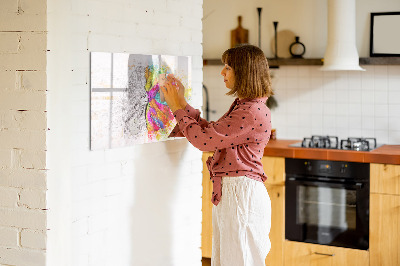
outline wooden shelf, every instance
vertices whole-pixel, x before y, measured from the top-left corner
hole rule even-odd
[[[323,65],[322,59],[320,58],[279,58],[277,59],[273,58],[269,58],[268,60],[270,67],[277,67],[283,65]]]
[[[276,68],[280,66],[307,65],[323,65],[323,58],[279,58],[277,59],[273,58],[269,58],[268,60],[270,68]],[[360,65],[400,65],[400,57],[368,57],[359,59]],[[208,66],[217,65],[222,65],[221,59],[203,59],[203,66],[210,65]]]
[[[223,65],[220,59],[203,59],[203,64],[204,66],[208,65],[212,66],[210,65]]]
[[[368,57],[366,58],[360,58],[359,63],[360,61],[360,65],[400,65],[400,57]]]
[[[322,65],[322,59],[320,58],[277,58],[279,59],[272,58],[268,58],[268,62],[270,67],[278,67],[282,65]],[[222,63],[220,59],[205,59],[204,58],[203,63],[204,66],[209,65],[222,65]]]

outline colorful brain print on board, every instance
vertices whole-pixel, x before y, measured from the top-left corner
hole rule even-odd
[[[112,53],[101,53],[91,52],[91,149],[99,149],[119,147],[166,140],[176,124],[173,114],[164,100],[160,88],[160,77],[171,74],[180,79],[185,87],[185,96],[190,102],[191,92],[191,57],[177,56],[151,55]]]
[[[148,137],[150,141],[155,140],[160,140],[167,137],[172,130],[176,124],[173,114],[166,102],[162,100],[160,87],[160,83],[158,82],[160,74],[166,74],[167,72],[165,68],[160,68],[156,66],[149,66],[146,70],[146,77],[147,81],[146,86],[146,90],[148,98],[148,103],[146,111],[146,119],[147,125]]]

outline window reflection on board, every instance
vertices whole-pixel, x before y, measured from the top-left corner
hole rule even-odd
[[[181,81],[185,88],[185,97],[190,103],[191,93],[191,58],[186,56],[150,55],[119,53],[91,52],[91,150],[105,149],[166,140],[176,124],[173,114],[164,100],[160,87],[164,80],[166,75],[172,74]]]

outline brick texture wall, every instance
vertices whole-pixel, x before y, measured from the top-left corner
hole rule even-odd
[[[201,259],[201,153],[192,147],[183,139],[110,150],[90,151],[90,122],[89,53],[93,51],[180,55],[192,56],[193,106],[202,107],[202,0],[159,0],[155,1],[133,0],[95,0],[41,1],[5,0],[0,3],[0,235],[0,265],[97,265],[201,265]]]
[[[48,2],[48,114],[48,182],[48,250],[47,259],[48,265],[66,266],[73,265],[201,265],[201,180],[202,174],[201,153],[192,147],[183,139],[109,150],[90,151],[90,94],[89,81],[90,75],[89,52],[119,52],[145,54],[189,55],[193,60],[193,105],[199,107],[202,103],[201,87],[202,81],[202,0],[159,0],[155,1],[119,0],[69,0]]]
[[[34,2],[5,0],[0,2],[0,169],[0,265],[44,265],[46,258],[46,230],[47,224],[46,197],[46,133],[47,129],[46,100],[46,42],[47,38],[46,13],[46,1],[40,0]]]

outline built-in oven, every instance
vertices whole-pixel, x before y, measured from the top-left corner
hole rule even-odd
[[[312,243],[367,250],[369,245],[369,164],[365,163],[299,159],[287,158],[285,162],[286,176],[285,215],[285,236],[288,240]]]

